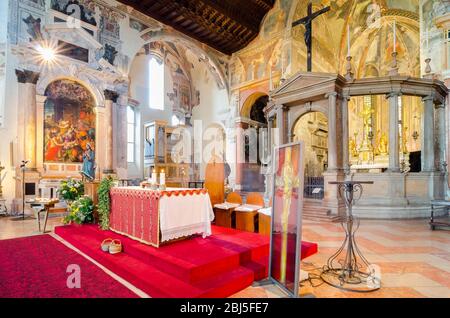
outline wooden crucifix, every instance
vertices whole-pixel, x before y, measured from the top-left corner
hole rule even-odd
[[[326,7],[318,11],[313,13],[312,8],[312,4],[311,1],[308,5],[308,15],[300,20],[293,22],[292,27],[296,27],[296,26],[301,24],[305,26],[304,38],[307,49],[307,71],[312,73],[312,21],[319,16],[329,11],[331,7]]]

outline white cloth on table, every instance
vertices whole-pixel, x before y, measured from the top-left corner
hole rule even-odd
[[[263,208],[258,210],[258,212],[268,216],[271,216],[272,214],[272,207],[266,207],[268,208]]]
[[[214,207],[217,208],[227,210],[232,208],[236,208],[240,206],[240,204],[227,202],[223,202],[225,203],[215,204]]]
[[[262,208],[263,208],[262,206],[246,204],[245,204],[236,208],[235,211],[242,212],[248,212],[257,211]]]
[[[211,223],[214,219],[214,215],[209,195],[201,193],[200,194],[186,195],[182,195],[162,196],[159,202],[161,242],[195,234],[201,234],[205,237],[211,235]]]

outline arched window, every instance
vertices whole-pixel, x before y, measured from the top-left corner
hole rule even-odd
[[[149,104],[151,109],[164,110],[164,82],[165,78],[164,73],[164,61],[159,62],[156,58],[152,57],[149,62]]]
[[[133,107],[129,106],[127,108],[127,159],[128,163],[134,163],[135,161],[135,154],[136,134],[136,117],[135,112]]]

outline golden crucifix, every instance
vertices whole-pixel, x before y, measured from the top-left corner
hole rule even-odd
[[[281,252],[280,267],[280,282],[285,284],[286,278],[287,248],[288,242],[288,232],[289,216],[291,208],[291,200],[293,192],[293,189],[300,186],[300,178],[294,174],[294,167],[292,163],[292,149],[288,147],[289,148],[285,148],[285,158],[284,163],[282,169],[281,176],[276,178],[276,186],[283,189],[283,209],[281,217],[282,233],[281,232],[282,240]]]

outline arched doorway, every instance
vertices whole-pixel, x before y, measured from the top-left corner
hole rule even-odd
[[[300,117],[295,124],[293,128],[293,136],[294,141],[303,141],[305,146],[305,189],[304,194],[305,198],[316,199],[323,199],[324,193],[324,182],[323,173],[327,170],[328,160],[328,119],[322,112],[308,112]]]
[[[45,163],[51,163],[74,164],[82,162],[82,155],[89,143],[93,150],[95,148],[96,128],[95,99],[89,90],[81,84],[75,81],[67,79],[61,79],[53,82],[48,85],[45,91],[46,100],[44,106],[44,145],[43,143],[44,154],[43,158]]]
[[[244,158],[244,162],[238,162],[237,174],[240,181],[241,190],[245,192],[265,192],[264,176],[261,172],[262,163],[261,162],[261,154],[268,150],[263,148],[268,146],[263,143],[262,137],[260,139],[261,129],[267,128],[267,120],[264,114],[264,109],[267,105],[269,97],[260,91],[249,96],[241,108],[241,122],[238,123],[239,127],[243,129],[243,134],[242,138],[243,148],[239,147],[238,151],[244,151],[244,156],[242,157],[238,154],[238,158]]]

